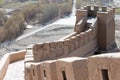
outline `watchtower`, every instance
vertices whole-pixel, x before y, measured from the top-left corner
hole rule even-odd
[[[97,12],[98,24],[98,34],[97,32],[98,39],[98,43],[99,49],[104,51],[108,50],[111,46],[112,45],[114,44],[115,40],[115,26],[114,15],[114,11],[116,10],[112,9],[107,9],[107,7],[102,7],[102,10]]]

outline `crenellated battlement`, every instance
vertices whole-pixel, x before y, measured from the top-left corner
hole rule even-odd
[[[28,80],[72,80],[88,80],[88,75],[86,76],[84,75],[89,74],[88,71],[90,69],[90,70],[93,68],[88,68],[87,64],[89,63],[86,61],[92,61],[89,59],[81,58],[79,57],[85,57],[89,56],[93,54],[97,51],[108,51],[109,48],[114,44],[115,40],[115,31],[114,12],[114,8],[112,9],[105,7],[100,7],[96,6],[92,7],[90,6],[86,6],[79,9],[77,10],[76,15],[76,21],[75,25],[74,32],[67,36],[66,36],[60,40],[52,42],[40,43],[35,44],[32,48],[30,52],[30,50],[27,50],[27,53],[31,52],[33,54],[26,54],[25,59],[25,79]],[[96,80],[98,79],[94,79],[92,80]],[[92,64],[92,62],[89,62],[90,63]],[[77,57],[78,57],[80,58],[76,58]],[[56,73],[58,74],[53,74]],[[84,72],[85,70],[85,74]]]
[[[71,54],[73,52],[81,47],[85,45],[91,41],[96,37],[95,27],[93,27],[89,29],[84,32],[79,33],[81,34],[76,34],[75,36],[71,36],[70,38],[60,41],[52,42],[43,43],[35,44],[33,47],[33,54],[34,60],[38,62],[39,61],[41,61],[49,59],[54,59],[67,55]],[[92,36],[93,35],[95,36]]]

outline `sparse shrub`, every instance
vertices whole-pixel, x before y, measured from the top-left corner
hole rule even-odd
[[[6,37],[6,30],[2,27],[0,27],[0,42],[1,42],[5,41]]]
[[[32,5],[27,6],[23,9],[21,9],[21,10],[25,16],[25,20],[27,23],[36,22],[40,23],[44,23],[54,18],[59,16],[60,18],[62,16],[70,13],[72,8],[72,1],[70,0],[68,0],[62,3],[59,3],[55,1],[56,2],[51,1],[53,2],[46,2],[48,3],[44,2],[39,2]]]
[[[12,14],[10,18],[7,18],[5,12],[4,14],[1,10],[0,13],[0,42],[10,39],[14,39],[15,38],[22,33],[25,28],[25,24],[24,24],[25,22],[30,23],[41,23],[41,24],[49,21],[55,18],[56,17],[60,17],[70,13],[72,8],[72,1],[70,0],[65,0],[67,1],[60,3],[62,2],[57,1],[59,2],[55,1],[47,2],[47,3],[44,1],[43,1],[29,5],[28,5],[25,7],[21,8],[17,11]]]
[[[24,24],[24,18],[23,14],[19,13],[17,13],[13,14],[10,18],[11,19],[8,19],[4,26],[4,27],[7,31],[8,37],[7,35],[7,39],[12,39],[17,37],[22,31],[25,27]]]

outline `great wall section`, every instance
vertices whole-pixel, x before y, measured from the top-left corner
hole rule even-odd
[[[107,53],[117,51],[117,49],[115,41],[115,30],[114,11],[116,10],[110,8],[104,7],[99,8],[98,6],[90,7],[92,6],[86,6],[82,8],[77,10],[76,15],[76,24],[75,22],[74,32],[68,35],[57,41],[52,42],[40,43],[35,44],[31,47],[27,47],[26,50],[21,51],[8,54],[5,55],[0,63],[0,80],[3,80],[8,66],[11,62],[17,61],[23,59],[25,60],[24,63],[25,72],[24,70],[25,77],[24,75],[25,80],[119,80],[120,78],[120,71],[119,67],[120,63],[119,64],[120,57],[120,53]],[[98,54],[99,55],[94,55],[94,54]],[[106,53],[104,54],[101,53]]]

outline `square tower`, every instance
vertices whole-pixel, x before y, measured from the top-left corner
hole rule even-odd
[[[114,13],[114,9],[109,9],[108,11],[107,7],[102,7],[102,10],[97,12],[98,22],[98,34],[97,32],[98,40],[98,46],[100,50],[104,51],[108,50],[115,41],[115,28]]]

